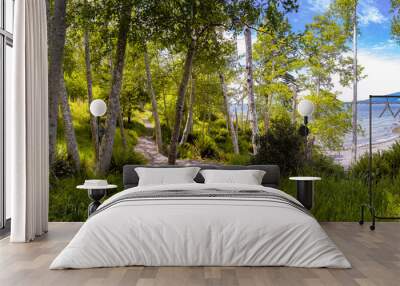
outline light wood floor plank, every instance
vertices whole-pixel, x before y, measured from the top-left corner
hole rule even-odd
[[[300,286],[340,285],[353,286],[400,286],[400,223],[379,223],[375,232],[369,231],[368,225],[360,226],[356,223],[321,223],[324,229],[352,263],[353,268],[348,270],[338,269],[315,269],[280,267],[142,267],[144,266],[94,269],[49,271],[48,267],[57,254],[62,250],[80,228],[81,223],[50,223],[50,229],[49,233],[31,243],[25,244],[10,244],[7,238],[0,241],[0,286],[7,286],[73,286],[77,285],[90,286],[110,285],[153,286],[269,286],[295,285]]]

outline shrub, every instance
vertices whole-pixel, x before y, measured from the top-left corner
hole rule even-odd
[[[331,177],[333,176],[337,178],[346,176],[344,168],[340,165],[334,162],[333,158],[328,157],[321,153],[316,150],[313,150],[312,160],[303,165],[303,174],[308,174],[318,176],[322,176],[327,175]],[[298,172],[299,175],[302,172]]]
[[[302,136],[298,134],[296,127],[288,120],[273,120],[271,123],[271,128],[267,134],[259,138],[259,147],[258,154],[252,158],[252,164],[275,164],[279,165],[283,174],[289,174],[302,167],[304,155],[303,150],[303,142],[304,140]]]
[[[247,165],[251,162],[251,158],[249,154],[232,154],[228,156],[228,160],[227,164],[230,165]]]
[[[51,169],[52,173],[52,177],[53,176],[57,178],[62,178],[71,177],[75,175],[75,169],[73,163],[68,157],[66,153],[64,153],[58,152],[54,163]]]
[[[209,136],[205,135],[195,141],[195,146],[201,158],[218,159],[219,157],[219,153],[217,147],[215,143]]]
[[[230,143],[231,141],[229,133],[227,129],[225,128],[221,128],[215,131],[218,131],[216,132],[212,132],[212,138],[214,139],[215,143],[219,145],[223,145],[227,143],[227,142]]]
[[[132,150],[125,150],[120,146],[114,146],[114,149],[110,167],[109,173],[122,173],[123,166],[129,164],[139,164],[141,165],[146,163],[146,159],[140,154],[137,153]]]
[[[400,169],[400,143],[397,142],[391,146],[391,148],[385,151],[378,152],[373,154],[372,159],[372,177],[375,183],[385,178],[395,179],[399,175]],[[352,166],[350,170],[352,174],[356,177],[367,181],[369,174],[369,156],[367,152]]]
[[[182,145],[179,145],[178,150],[178,154],[179,158],[186,158],[193,159],[197,157],[200,157],[200,154],[196,151],[198,151],[195,146],[187,142]]]

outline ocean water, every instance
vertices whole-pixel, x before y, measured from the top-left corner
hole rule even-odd
[[[379,116],[386,106],[383,104],[377,104],[372,106],[372,144],[380,143],[393,140],[400,136],[392,131],[396,127],[400,127],[400,112],[395,119],[388,109],[380,118]],[[358,104],[358,123],[362,129],[362,133],[358,133],[358,146],[366,146],[369,142],[369,104]],[[352,138],[352,134],[349,133],[345,135],[343,147],[346,149],[351,147]],[[390,107],[395,115],[400,109],[400,104],[395,104]]]

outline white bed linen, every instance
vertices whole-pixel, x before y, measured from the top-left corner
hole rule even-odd
[[[50,269],[106,267],[134,265],[159,266],[278,266],[351,268],[350,264],[314,218],[291,206],[257,199],[210,198],[168,199],[164,198],[138,201],[126,201],[110,207],[88,219],[68,245],[51,264]],[[193,184],[135,187],[116,194],[105,202],[100,208],[109,201],[130,192],[153,190],[201,190],[205,188],[215,188],[229,190],[264,190],[284,195],[296,202],[294,198],[276,189],[253,185],[221,184]]]

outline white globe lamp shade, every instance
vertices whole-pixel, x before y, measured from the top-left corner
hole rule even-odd
[[[311,101],[307,100],[303,99],[305,100],[300,101],[300,103],[298,105],[298,111],[301,116],[309,116],[313,113],[314,109],[314,105]]]
[[[99,99],[95,99],[97,100],[93,100],[90,105],[90,112],[93,116],[97,117],[101,117],[102,116],[106,113],[107,109],[106,103],[103,100]]]

